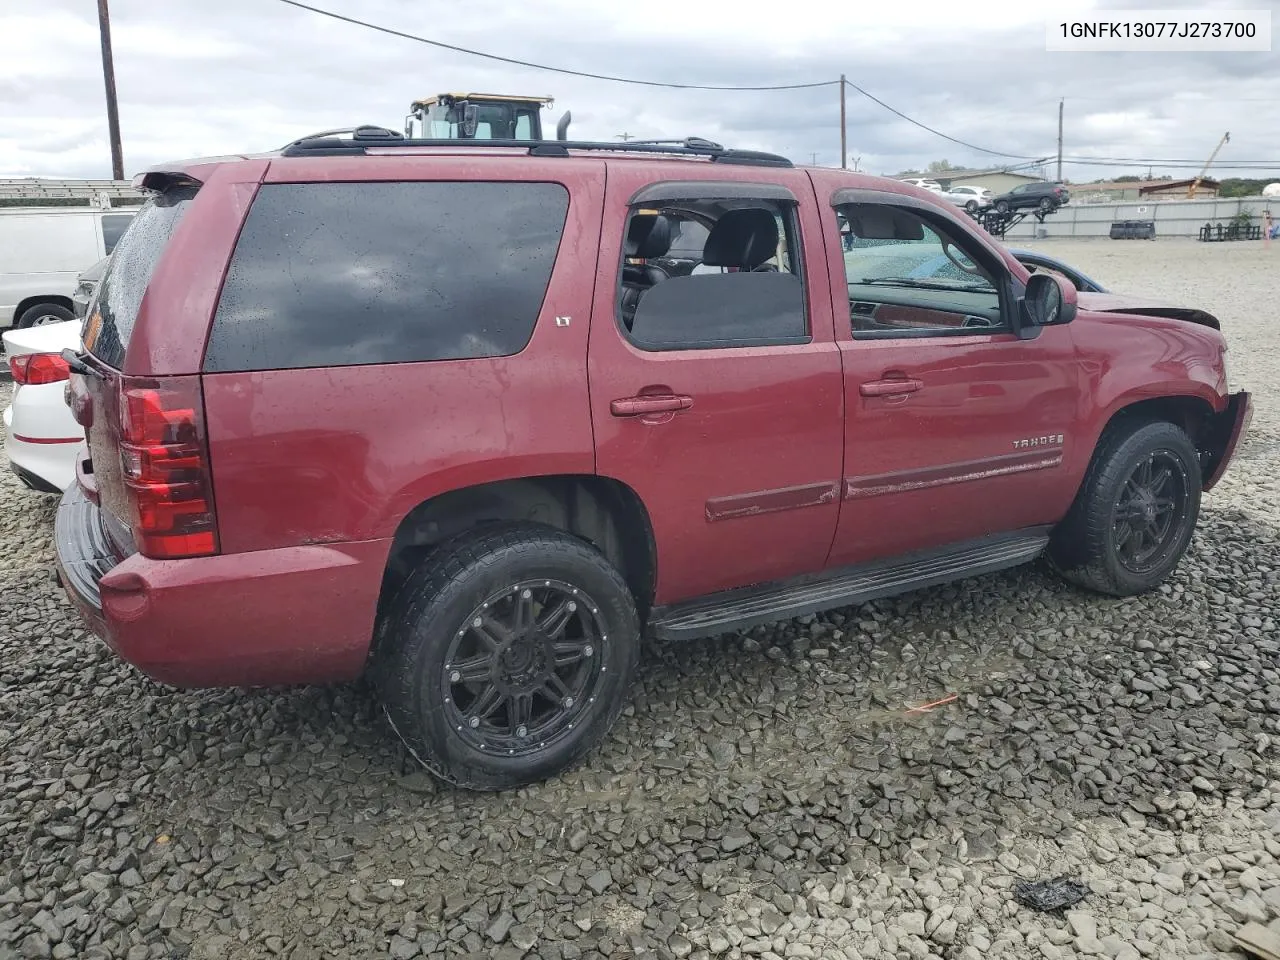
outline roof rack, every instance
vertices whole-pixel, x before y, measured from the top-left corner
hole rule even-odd
[[[705,157],[714,162],[749,165],[792,167],[792,162],[786,157],[765,152],[727,148],[712,141],[696,137],[682,139],[629,141],[621,143],[558,140],[464,139],[407,139],[399,132],[376,126],[364,125],[350,130],[335,131],[299,138],[281,149],[281,156],[289,157],[351,155],[365,155],[369,147],[438,148],[522,148],[532,157],[568,157],[571,151],[599,151]],[[352,132],[350,138],[339,138],[328,134],[334,132]]]

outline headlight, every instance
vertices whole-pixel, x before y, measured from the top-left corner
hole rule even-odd
[[[81,281],[77,288],[77,293],[87,299],[91,298],[94,292],[96,284],[92,281]]]

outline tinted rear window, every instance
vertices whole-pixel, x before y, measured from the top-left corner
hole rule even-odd
[[[100,322],[91,322],[86,328],[86,347],[103,362],[118,368],[123,365],[125,353],[144,294],[158,260],[197,189],[191,186],[172,189],[145,202],[114,247],[109,265],[102,279],[98,302]]]
[[[492,182],[365,182],[263,185],[247,218],[226,278],[203,368],[211,372],[369,364],[504,356],[518,353],[530,339],[549,281],[569,205],[567,191],[559,184]]]

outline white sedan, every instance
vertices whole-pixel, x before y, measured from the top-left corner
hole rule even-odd
[[[904,178],[901,182],[907,183],[939,194],[944,193],[941,186],[936,180],[929,178]]]
[[[4,410],[5,446],[11,469],[29,488],[43,492],[61,493],[76,480],[75,462],[76,451],[84,439],[84,430],[73,418],[63,396],[70,370],[61,356],[62,348],[80,349],[82,320],[71,320],[6,331],[2,336],[14,384],[11,404]]]
[[[986,188],[969,185],[956,185],[942,195],[950,201],[972,213],[991,205],[994,199],[992,191]]]

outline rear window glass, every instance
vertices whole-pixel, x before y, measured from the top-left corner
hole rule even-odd
[[[98,320],[91,317],[85,332],[85,347],[106,364],[119,368],[123,366],[126,350],[143,297],[159,258],[198,188],[181,186],[147,200],[114,246],[111,259],[102,279],[98,302]]]
[[[518,353],[529,341],[544,298],[569,208],[567,191],[559,184],[494,182],[367,182],[264,185],[255,199],[233,256],[211,333],[204,369],[215,372],[494,357]]]

